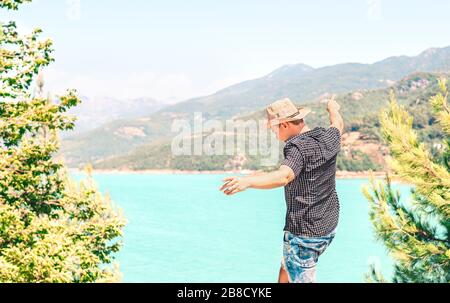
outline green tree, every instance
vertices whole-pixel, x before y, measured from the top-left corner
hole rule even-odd
[[[76,106],[80,101],[75,91],[70,91],[56,100],[43,97],[43,80],[37,75],[53,61],[51,40],[39,40],[41,30],[37,29],[28,35],[20,35],[14,22],[1,23],[0,42],[0,282],[100,282],[119,281],[120,275],[116,264],[112,264],[114,255],[119,249],[124,220],[119,211],[113,207],[109,197],[103,197],[98,191],[89,173],[87,179],[78,183],[71,180],[63,164],[54,158],[59,148],[58,132],[73,129],[75,119],[65,114],[69,108]],[[31,1],[11,0],[0,0],[0,9],[17,9],[21,3]]]
[[[403,181],[413,185],[412,198],[407,201],[401,200],[399,191],[394,190],[389,175],[386,183],[378,182],[372,180],[370,188],[365,188],[364,193],[370,203],[370,217],[374,227],[377,238],[385,244],[395,263],[393,282],[450,282],[450,241],[449,237],[450,223],[450,175],[449,170],[450,136],[450,109],[447,104],[448,94],[445,80],[440,80],[440,86],[441,92],[430,99],[430,104],[441,127],[443,140],[439,153],[431,153],[429,147],[419,141],[417,132],[412,129],[414,120],[403,107],[398,105],[393,94],[388,108],[382,112],[380,118],[382,135],[390,149],[392,160],[388,162],[394,174]],[[381,273],[372,267],[371,272],[367,277],[369,281],[384,281]]]

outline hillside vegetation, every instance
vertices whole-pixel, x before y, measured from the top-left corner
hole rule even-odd
[[[361,90],[340,95],[336,99],[342,104],[342,111],[346,121],[346,132],[343,136],[343,150],[338,159],[338,170],[353,171],[382,170],[385,166],[385,157],[389,155],[380,138],[378,116],[379,110],[385,106],[389,99],[389,93],[392,89],[397,96],[399,103],[407,106],[415,118],[414,128],[418,130],[422,139],[426,142],[435,153],[438,149],[438,143],[441,139],[436,127],[436,122],[427,104],[428,98],[438,91],[438,79],[447,75],[441,74],[416,73],[400,81],[390,88],[373,90]],[[233,156],[173,156],[171,152],[171,138],[166,138],[137,148],[125,155],[102,160],[94,163],[96,169],[130,169],[134,170],[155,169],[201,170],[246,169],[261,169],[260,162],[262,156],[249,156],[238,152]],[[324,104],[317,100],[305,105],[313,109],[313,114],[309,116],[307,123],[312,127],[329,125],[328,117]],[[236,117],[236,119],[251,120],[257,120],[264,119],[265,114],[263,109],[250,115]]]
[[[168,139],[176,135],[170,131],[173,119],[185,119],[192,120],[194,112],[202,112],[205,119],[229,119],[244,115],[251,115],[277,99],[284,97],[289,97],[299,104],[315,103],[327,93],[339,93],[344,100],[349,91],[356,102],[360,98],[359,94],[365,94],[370,92],[369,97],[373,102],[365,102],[365,114],[376,115],[376,111],[380,106],[379,101],[384,104],[386,89],[407,76],[416,72],[441,72],[450,71],[450,47],[438,49],[430,49],[414,57],[392,57],[373,64],[363,64],[349,63],[315,69],[303,64],[284,66],[261,78],[248,81],[231,86],[212,95],[193,99],[167,107],[155,113],[138,118],[130,118],[117,120],[90,131],[67,138],[63,141],[62,152],[67,164],[72,167],[78,167],[88,163],[98,163],[102,161],[135,153],[135,149],[157,142],[162,139]],[[357,102],[346,108],[346,119],[364,129],[365,120],[352,120],[356,114],[362,119],[368,119],[358,111]],[[317,110],[317,116],[323,121],[324,112]]]

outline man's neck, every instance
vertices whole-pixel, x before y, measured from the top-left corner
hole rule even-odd
[[[306,124],[305,124],[301,130],[297,133],[292,135],[291,137],[286,140],[288,140],[296,136],[307,132],[311,130]]]
[[[306,132],[310,131],[310,128],[305,124],[303,128],[300,130],[299,134],[302,134]]]

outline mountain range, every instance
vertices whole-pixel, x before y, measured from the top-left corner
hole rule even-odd
[[[76,126],[73,132],[69,132],[63,133],[63,137],[75,136],[80,134],[97,128],[110,122],[121,119],[129,119],[136,118],[154,113],[166,106],[168,104],[151,98],[123,99],[108,97],[94,97],[80,96],[81,104],[69,111],[69,114],[77,116]]]
[[[400,105],[406,106],[414,118],[414,127],[418,132],[422,140],[430,146],[438,146],[442,139],[428,100],[439,91],[438,84],[438,79],[442,77],[449,78],[449,74],[423,73],[415,73],[397,82],[393,86],[384,89],[360,90],[348,93],[340,94],[336,97],[342,108],[342,114],[345,118],[346,127],[342,140],[342,152],[338,157],[338,170],[348,171],[385,170],[386,166],[385,160],[388,155],[388,150],[383,144],[380,134],[378,116],[379,111],[387,105],[392,90],[395,94]],[[274,167],[261,167],[262,155],[251,155],[242,152],[227,156],[194,156],[174,156],[171,151],[171,138],[158,140],[138,147],[126,154],[104,159],[94,163],[95,168],[102,169],[135,170],[159,169],[194,170],[253,169],[270,169]],[[320,102],[315,102],[305,105],[313,110],[306,120],[308,125],[312,128],[318,126],[328,126],[329,119],[325,104]],[[238,117],[244,121],[259,121],[265,118],[265,110],[259,110],[250,115]],[[235,133],[226,132],[224,136],[236,136],[238,129]],[[202,135],[206,138],[211,134],[206,132]],[[280,145],[279,155],[283,154]]]
[[[305,64],[285,65],[263,77],[247,81],[225,88],[212,95],[192,99],[162,108],[147,114],[143,109],[140,117],[125,118],[108,123],[89,131],[81,133],[65,138],[62,143],[62,154],[70,167],[78,167],[88,163],[111,163],[118,157],[129,155],[138,149],[142,150],[146,146],[166,141],[176,134],[171,132],[171,126],[174,119],[185,119],[192,120],[194,112],[202,112],[205,119],[228,119],[239,116],[251,115],[261,110],[268,104],[280,98],[289,97],[298,104],[314,104],[319,102],[323,96],[330,93],[343,95],[368,90],[382,90],[394,86],[399,81],[417,72],[440,73],[450,72],[450,47],[429,49],[414,57],[401,56],[393,57],[371,64],[347,63],[315,69]],[[351,106],[358,107],[358,97]],[[377,100],[372,98],[371,102],[383,102],[387,100]],[[134,104],[139,112],[139,103]]]

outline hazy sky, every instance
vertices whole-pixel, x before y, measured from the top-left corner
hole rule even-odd
[[[277,1],[251,0],[155,0],[35,0],[32,5],[24,5],[20,11],[1,15],[1,20],[14,19],[26,31],[38,26],[55,42],[57,61],[46,72],[47,85],[56,91],[64,87],[76,87],[82,94],[127,97],[147,96],[162,99],[173,98],[179,100],[210,93],[234,83],[264,75],[285,64],[302,63],[317,67],[347,62],[371,63],[395,55],[416,55],[430,47],[442,47],[450,45],[450,17],[450,0],[345,0]]]

